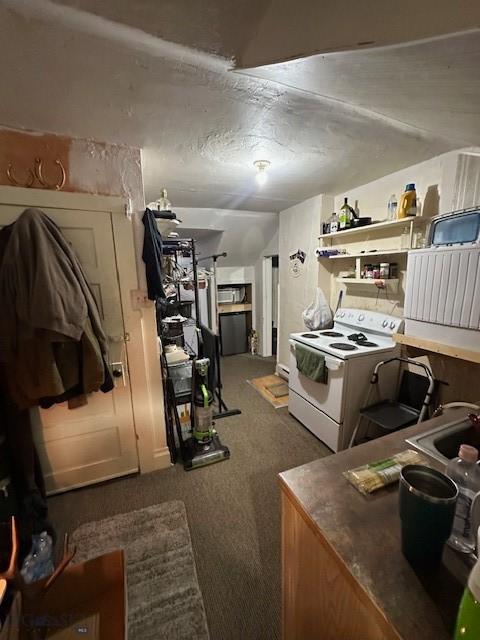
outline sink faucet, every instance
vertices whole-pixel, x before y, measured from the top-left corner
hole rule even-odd
[[[473,427],[476,428],[480,433],[480,414],[476,414],[472,413],[468,415],[468,417]]]

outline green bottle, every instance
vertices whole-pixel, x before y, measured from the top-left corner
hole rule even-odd
[[[348,229],[351,225],[351,221],[356,217],[356,213],[354,209],[348,204],[348,199],[346,196],[344,199],[344,203],[341,208],[339,218],[339,223],[340,229]]]
[[[457,640],[478,640],[480,637],[480,558],[478,559],[469,577],[467,586],[465,590],[461,601],[457,619],[456,629],[454,639]],[[480,550],[480,530],[479,528],[478,541]]]

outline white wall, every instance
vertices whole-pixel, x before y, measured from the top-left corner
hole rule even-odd
[[[219,209],[187,208],[175,208],[176,213],[183,223],[178,229],[180,236],[184,233],[196,239],[199,258],[217,253],[227,252],[227,257],[217,259],[217,274],[218,284],[228,284],[253,283],[253,300],[252,327],[258,331],[262,324],[263,299],[262,262],[263,256],[278,254],[279,233],[278,235],[279,215],[274,213]],[[211,263],[207,261],[200,264],[208,267]]]
[[[370,216],[376,220],[387,219],[387,204],[390,197],[394,192],[399,197],[403,192],[407,183],[415,183],[423,215],[430,216],[450,211],[453,206],[453,195],[457,163],[459,151],[454,151],[436,157],[380,178],[371,182],[335,196],[335,207],[337,212],[342,205],[344,196],[349,197],[349,203],[353,205],[357,199],[361,215]]]
[[[408,182],[415,182],[423,215],[428,217],[470,205],[471,193],[465,194],[465,176],[468,168],[478,153],[478,149],[464,149],[444,154],[334,196],[317,196],[280,213],[279,240],[280,266],[279,338],[278,363],[288,365],[288,334],[303,329],[302,311],[313,298],[317,284],[322,288],[333,309],[336,305],[340,288],[344,288],[343,306],[371,309],[403,316],[404,284],[406,257],[397,257],[401,280],[398,294],[386,296],[384,292],[359,289],[352,296],[352,290],[334,281],[338,272],[352,266],[349,261],[317,260],[314,255],[314,250],[319,244],[318,237],[322,220],[326,221],[334,208],[338,212],[346,195],[353,206],[357,200],[361,215],[370,216],[375,220],[386,220],[388,199],[394,193],[399,197]],[[400,248],[400,238],[389,231],[369,239],[365,236],[349,236],[348,249],[351,253],[360,251],[365,248]],[[303,275],[295,279],[289,274],[288,254],[299,248],[307,252],[307,262]]]
[[[191,208],[175,208],[176,214],[182,221],[182,225],[177,229],[182,236],[182,229],[187,229],[190,234],[198,240],[197,244],[200,252],[204,255],[227,251],[227,257],[219,259],[217,267],[253,266],[263,253],[272,249],[272,253],[276,253],[278,242],[278,214],[261,212],[221,209]]]
[[[422,217],[429,217],[454,210],[458,206],[456,194],[458,177],[457,173],[460,151],[453,151],[382,177],[374,181],[335,196],[335,209],[338,213],[343,203],[344,196],[348,197],[352,207],[357,201],[360,215],[370,216],[375,220],[385,220],[387,216],[387,204],[391,195],[395,194],[399,198],[407,183],[415,183]],[[407,260],[406,255],[394,257],[399,266],[400,283],[398,293],[394,294],[370,289],[347,287],[335,281],[333,276],[338,274],[334,267],[346,268],[351,265],[346,261],[321,262],[320,270],[325,272],[327,268],[332,272],[330,298],[332,304],[337,300],[340,289],[344,289],[343,306],[351,306],[355,308],[365,308],[400,316],[403,315],[404,294]],[[368,248],[400,249],[400,237],[387,230],[384,234],[377,234],[370,239],[366,235],[350,236],[347,250],[352,253]]]
[[[325,219],[331,214],[332,198],[328,196],[319,195],[284,211],[280,212],[279,239],[279,307],[278,330],[279,334],[278,363],[288,367],[289,353],[288,337],[291,332],[300,331],[304,328],[302,313],[306,306],[313,300],[319,280],[318,262],[315,253],[321,226],[321,218]],[[290,271],[290,262],[289,255],[299,249],[308,254],[300,277],[293,277]]]

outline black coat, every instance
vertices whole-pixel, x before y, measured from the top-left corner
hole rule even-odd
[[[142,258],[146,266],[146,274],[148,294],[148,298],[152,300],[164,299],[165,295],[162,282],[162,237],[157,227],[155,215],[151,210],[147,208],[142,219],[145,228]]]

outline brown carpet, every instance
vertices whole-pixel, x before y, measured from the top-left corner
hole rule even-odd
[[[50,514],[60,533],[65,530],[72,531],[81,524],[170,500],[180,500],[185,503],[200,584],[212,640],[267,640],[280,638],[280,497],[277,476],[279,472],[305,463],[328,454],[329,450],[289,415],[287,409],[276,410],[245,381],[254,377],[271,374],[275,368],[273,360],[245,355],[223,358],[224,395],[228,406],[243,409],[241,415],[219,420],[216,425],[223,443],[230,447],[232,459],[186,473],[180,465],[162,471],[122,479],[56,496],[49,500]]]

